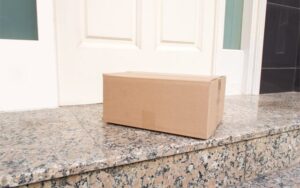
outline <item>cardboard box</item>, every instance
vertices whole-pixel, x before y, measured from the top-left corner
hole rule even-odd
[[[122,73],[103,74],[104,90],[103,119],[105,122],[146,129],[187,136],[198,138],[206,139],[213,135],[218,125],[222,120],[224,104],[225,82],[225,77],[209,76],[176,75],[168,74],[144,73],[140,72],[126,72]]]

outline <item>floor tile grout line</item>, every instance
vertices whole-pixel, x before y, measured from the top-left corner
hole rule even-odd
[[[99,145],[98,144],[96,140],[89,132],[83,125],[82,121],[70,110],[68,108],[68,110],[74,117],[79,124],[81,128],[83,128],[89,136],[93,141],[95,145]]]

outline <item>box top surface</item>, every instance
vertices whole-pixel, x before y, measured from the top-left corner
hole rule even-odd
[[[176,74],[160,73],[142,72],[121,72],[119,73],[111,73],[103,74],[103,76],[114,77],[136,78],[143,79],[150,79],[169,80],[188,81],[193,81],[210,82],[216,79],[220,78],[220,76],[204,76],[196,75],[180,74]]]

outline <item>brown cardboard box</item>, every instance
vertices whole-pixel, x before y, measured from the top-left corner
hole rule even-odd
[[[218,125],[221,121],[223,115],[225,84],[225,76],[217,77],[181,75],[164,74],[133,72],[127,72],[123,73],[103,74],[104,90],[104,106],[103,119],[105,122],[152,130],[199,138],[206,139],[213,135]]]

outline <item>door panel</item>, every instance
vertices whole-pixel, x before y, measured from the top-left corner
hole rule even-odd
[[[142,71],[176,73],[197,74],[204,74],[209,75],[212,71],[212,57],[214,30],[215,1],[207,0],[155,0],[151,1],[143,0],[85,0],[56,0],[56,7],[57,30],[58,36],[59,93],[61,105],[94,103],[102,102],[102,73],[124,71]]]
[[[193,44],[196,42],[197,32],[197,28],[199,19],[198,12],[200,12],[201,7],[198,4],[199,0],[188,0],[184,3],[182,3],[182,0],[162,0],[160,6],[160,14],[159,21],[161,26],[160,31],[160,42],[165,43],[180,43]]]
[[[85,8],[86,23],[85,27],[86,31],[86,36],[90,38],[96,38],[110,40],[133,41],[135,37],[137,16],[136,13],[136,6],[137,0],[125,0],[121,1],[117,0],[87,0]]]

